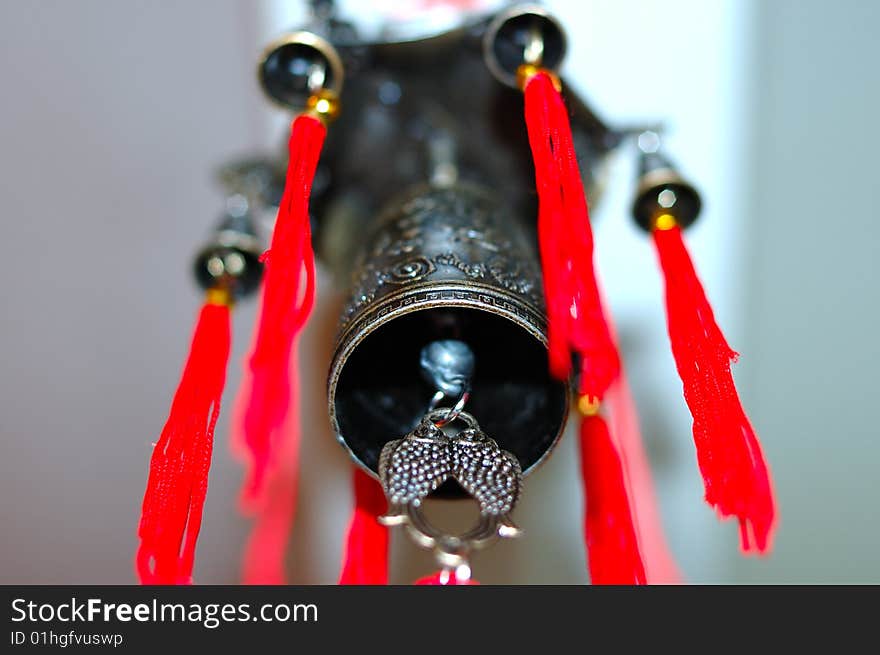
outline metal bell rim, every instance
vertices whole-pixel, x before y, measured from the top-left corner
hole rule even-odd
[[[390,310],[383,315],[387,320],[382,324],[369,320],[369,316],[361,315],[346,326],[339,335],[331,360],[331,366],[327,389],[328,405],[331,423],[335,437],[355,464],[378,482],[379,476],[360,459],[348,444],[340,429],[336,414],[336,389],[344,367],[356,347],[383,325],[394,319],[431,308],[454,308],[476,310],[505,318],[534,337],[546,348],[548,339],[541,329],[546,326],[546,320],[542,312],[521,298],[503,292],[496,287],[470,281],[464,282],[449,281],[440,285],[436,283],[414,284],[396,294],[382,299],[374,308],[373,314],[388,305],[397,304],[397,308]],[[447,292],[475,292],[504,301],[515,300],[509,304],[512,308],[519,304],[533,313],[532,322],[501,306],[491,313],[485,304],[460,298],[452,300],[400,303],[408,297],[421,293],[426,290],[440,294]],[[570,381],[561,382],[564,386],[563,419],[548,448],[529,467],[522,470],[523,479],[539,468],[556,448],[565,431],[571,403],[571,392]],[[362,331],[349,340],[345,338],[361,326]],[[400,436],[390,435],[389,441]]]
[[[560,61],[564,61],[568,48],[567,36],[560,21],[545,6],[535,3],[524,3],[513,5],[503,9],[491,19],[482,38],[482,46],[484,61],[495,79],[509,88],[519,90],[516,75],[504,70],[498,63],[494,56],[493,47],[494,40],[501,27],[509,20],[516,18],[526,13],[531,13],[552,23],[558,28],[561,38],[562,51]],[[558,67],[553,72],[558,74]]]
[[[326,89],[338,95],[342,92],[345,74],[344,64],[337,50],[328,40],[313,32],[306,30],[300,30],[282,34],[270,42],[262,51],[256,68],[257,78],[260,82],[259,86],[264,96],[274,106],[289,112],[303,110],[305,106],[299,108],[293,107],[270,94],[262,82],[262,72],[267,61],[272,54],[282,46],[301,44],[313,47],[325,57],[330,66],[333,84]]]

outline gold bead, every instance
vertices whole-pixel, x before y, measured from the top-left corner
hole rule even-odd
[[[231,307],[233,304],[233,299],[229,289],[224,286],[218,286],[207,290],[206,295],[205,302],[212,305],[227,306]]]
[[[305,113],[314,117],[321,121],[326,127],[337,118],[340,112],[340,103],[336,93],[326,89],[318,92],[309,97]]]
[[[519,66],[517,70],[517,83],[520,89],[524,91],[527,84],[534,76],[540,73],[544,73],[548,75],[553,83],[554,87],[558,92],[562,92],[562,87],[560,79],[556,74],[549,70],[536,65],[527,63]]]
[[[664,213],[657,216],[654,220],[653,225],[653,229],[663,231],[672,229],[678,225],[676,218],[672,214]]]
[[[586,417],[595,416],[599,413],[601,402],[598,397],[587,395],[582,395],[578,397],[577,405],[578,409],[581,414]]]

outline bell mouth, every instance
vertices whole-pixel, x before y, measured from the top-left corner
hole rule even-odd
[[[379,453],[386,442],[404,437],[423,417],[436,390],[423,378],[420,368],[420,352],[427,343],[439,339],[456,339],[466,342],[474,352],[476,365],[466,410],[476,418],[485,433],[519,460],[524,476],[540,464],[556,444],[564,428],[569,406],[569,386],[549,375],[543,314],[529,304],[496,288],[470,283],[413,285],[386,299],[343,329],[333,358],[328,385],[329,410],[334,431],[355,462],[373,474],[377,473]],[[437,495],[456,495],[453,486]]]

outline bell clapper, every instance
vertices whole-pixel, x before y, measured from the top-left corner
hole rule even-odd
[[[423,375],[428,382],[434,385],[437,389],[429,404],[429,412],[435,411],[446,397],[459,397],[454,405],[448,409],[446,415],[436,422],[437,427],[442,427],[455,420],[462,411],[470,395],[472,378],[474,369],[474,354],[468,345],[461,341],[448,339],[433,341],[423,348],[420,355],[420,363]]]

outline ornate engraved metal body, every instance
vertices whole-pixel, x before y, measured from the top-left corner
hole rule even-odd
[[[448,187],[420,186],[393,203],[378,219],[359,259],[353,293],[343,316],[332,363],[328,389],[331,418],[339,438],[359,463],[376,473],[380,451],[391,435],[407,434],[424,414],[437,387],[425,380],[419,369],[422,349],[433,341],[454,339],[468,344],[477,363],[467,409],[477,416],[504,449],[513,452],[526,472],[540,462],[557,440],[565,423],[568,406],[567,386],[551,378],[548,371],[541,281],[534,244],[497,198],[471,184]]]
[[[439,279],[472,283],[467,289],[487,288],[487,292],[504,291],[518,298],[520,307],[507,309],[522,312],[526,306],[540,314],[543,308],[540,271],[534,252],[530,252],[521,230],[501,215],[502,206],[487,192],[473,186],[460,185],[449,188],[416,187],[379,218],[370,248],[362,253],[351,299],[341,319],[342,329],[367,305],[415,283],[429,283]],[[482,298],[472,293],[476,303],[487,302],[492,308],[505,306],[497,303],[494,296]]]
[[[516,537],[521,533],[509,517],[519,497],[522,473],[516,456],[504,451],[482,431],[474,418],[463,411],[459,417],[468,427],[450,436],[436,425],[445,416],[446,410],[436,410],[426,415],[414,430],[403,439],[389,442],[382,450],[379,463],[380,479],[389,501],[389,510],[382,520],[386,525],[404,525],[415,542],[424,548],[433,550],[441,566],[453,569],[467,563],[470,552],[493,543],[498,537]],[[421,512],[422,501],[449,479],[453,480],[479,504],[480,517],[476,526],[462,536],[448,535],[430,525]]]

